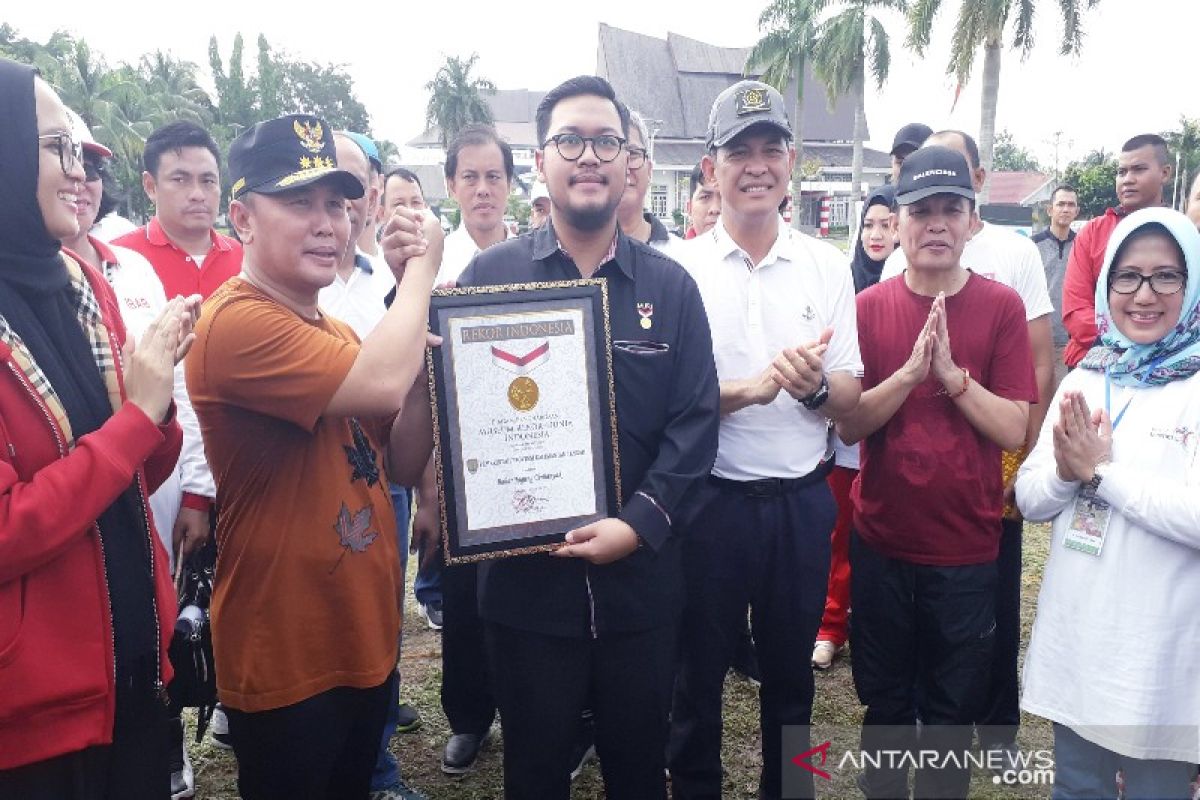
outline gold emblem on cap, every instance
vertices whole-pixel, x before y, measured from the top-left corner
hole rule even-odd
[[[770,110],[770,98],[767,92],[760,88],[749,88],[741,91],[738,96],[736,106],[736,113],[740,116],[753,113],[766,112]]]
[[[510,384],[507,391],[508,401],[515,410],[523,412],[533,409],[539,400],[539,388],[537,383],[532,379],[526,376],[522,376],[513,380]]]
[[[293,124],[294,130],[304,148],[313,153],[320,153],[324,148],[323,135],[323,127],[320,122],[314,121],[310,122],[306,121],[294,120]]]

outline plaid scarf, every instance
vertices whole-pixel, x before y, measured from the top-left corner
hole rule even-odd
[[[94,291],[80,264],[64,252],[62,256],[70,279],[69,290],[82,329],[105,385],[114,412],[120,408],[123,402],[110,332],[103,320],[99,304]],[[4,318],[0,316],[0,339],[11,348],[13,361],[22,372],[62,431],[69,449],[74,447],[75,440],[65,408],[46,376],[34,360],[25,344]]]

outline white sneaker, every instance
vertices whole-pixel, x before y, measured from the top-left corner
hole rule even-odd
[[[187,800],[194,797],[195,791],[194,771],[185,745],[181,747],[182,763],[176,765],[179,769],[174,769],[170,777],[171,787],[171,800]]]
[[[229,734],[229,725],[227,715],[219,704],[213,711],[210,721],[210,736],[213,744],[216,748],[224,750],[231,750],[232,746]]]
[[[821,670],[826,670],[830,668],[837,655],[844,650],[844,645],[840,646],[831,641],[825,640],[819,640],[815,642],[811,660],[811,664],[813,668]]]

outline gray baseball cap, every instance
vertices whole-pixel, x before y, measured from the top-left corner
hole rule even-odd
[[[746,80],[737,83],[721,92],[713,103],[709,118],[707,144],[709,148],[722,147],[745,130],[757,124],[768,124],[779,130],[786,138],[791,139],[792,135],[783,97],[775,88],[758,81]]]

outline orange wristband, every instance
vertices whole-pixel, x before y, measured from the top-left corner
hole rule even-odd
[[[967,392],[970,384],[970,376],[968,370],[964,367],[961,368],[963,379],[962,387],[956,393],[951,394],[947,391],[947,396],[952,400],[959,398]]]

